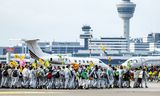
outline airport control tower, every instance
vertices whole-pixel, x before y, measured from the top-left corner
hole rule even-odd
[[[84,49],[86,49],[87,51],[89,44],[88,46],[89,42],[89,39],[93,38],[92,37],[91,31],[92,31],[90,26],[86,25],[85,24],[82,28],[82,30],[84,33],[85,34],[80,34],[80,38],[83,39],[84,39]]]
[[[117,3],[117,8],[120,18],[122,18],[124,23],[123,27],[124,33],[124,37],[126,38],[128,46],[127,50],[129,51],[129,38],[130,36],[129,33],[130,35],[129,31],[130,27],[129,29],[130,23],[130,18],[133,17],[134,9],[135,11],[136,4],[135,4],[131,2],[129,1],[131,0],[122,0],[118,5]]]

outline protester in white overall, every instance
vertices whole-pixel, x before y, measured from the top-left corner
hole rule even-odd
[[[29,70],[27,65],[26,65],[22,72],[23,78],[23,87],[28,88],[29,86],[29,81],[30,83],[29,78],[30,70]]]
[[[80,65],[78,69],[79,76],[78,83],[78,87],[81,88],[82,88],[82,84],[83,84],[81,76],[82,70],[82,65]]]
[[[9,87],[7,85],[8,79],[8,75],[9,77],[8,72],[8,67],[5,67],[3,71],[2,72],[2,76],[1,87],[4,88]]]
[[[106,74],[107,72],[108,84],[108,88],[112,88],[113,82],[114,82],[113,73],[113,68],[112,70],[111,65],[109,65],[109,69],[108,67]]]
[[[38,83],[37,87],[39,88],[43,88],[44,86],[44,81],[45,73],[42,66],[40,67],[38,67],[37,72],[36,76],[37,74],[37,85]]]
[[[63,89],[64,88],[65,76],[64,70],[65,68],[64,65],[60,71],[60,88]]]
[[[55,79],[53,83],[55,84],[55,88],[58,89],[60,88],[60,72],[61,68],[58,66],[56,70],[55,68],[54,77],[53,78]]]
[[[95,86],[93,86],[94,82],[94,70],[96,69],[92,67],[89,71],[89,78],[90,82],[89,87],[91,88]]]
[[[139,87],[143,88],[142,84],[143,85],[142,83],[143,71],[141,67],[140,68],[139,72],[140,70],[138,78],[139,86]]]
[[[138,68],[135,68],[134,75],[134,83],[133,88],[135,88],[139,87],[139,82],[138,81],[140,70],[139,72]]]
[[[0,63],[0,87],[1,87],[2,75],[2,69],[3,71],[2,66]]]
[[[31,69],[29,76],[30,84],[29,83],[30,87],[31,88],[36,88],[37,84],[36,86],[37,82],[36,71],[32,66]]]
[[[65,88],[64,86],[65,89],[69,88],[69,81],[71,74],[69,69],[69,65],[68,67],[67,65],[64,71],[65,75]]]
[[[74,69],[72,67],[70,70],[71,75],[70,73],[70,83],[69,88],[74,89],[75,89],[75,83],[76,73]]]
[[[145,67],[143,70],[142,76],[142,80],[143,80],[145,84],[145,88],[148,88],[147,84],[147,80],[149,76],[147,73]],[[143,86],[143,81],[142,83],[142,88]]]
[[[122,86],[123,82],[123,77],[124,71],[122,66],[119,66],[121,67],[117,70],[119,73],[119,80],[118,82],[119,84],[118,83],[119,87],[120,88],[124,87]]]
[[[10,87],[11,89],[12,76],[11,78],[12,70],[13,70],[9,65],[7,72],[8,70],[8,78],[7,83],[7,87]]]
[[[107,82],[106,84],[107,80],[106,69],[102,69],[101,82],[101,86],[103,89],[107,87],[106,86]]]
[[[98,82],[97,83],[98,79],[98,66],[96,64],[93,75],[94,77],[93,88],[97,88]]]
[[[80,75],[78,71],[74,71],[76,72],[75,83],[75,87],[78,88],[79,88],[79,83]]]
[[[50,68],[47,74],[47,79],[46,88],[49,89],[53,88],[53,80],[52,82],[53,77],[53,73],[51,69]]]
[[[97,82],[97,88],[101,88],[101,83],[102,79],[101,81],[102,73],[101,67],[100,66],[97,72],[97,77],[98,75]]]
[[[11,87],[13,88],[17,88],[18,86],[19,77],[20,73],[18,69],[17,68],[13,68],[13,70],[11,74],[11,81],[12,79]]]

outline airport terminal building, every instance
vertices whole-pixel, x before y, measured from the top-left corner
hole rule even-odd
[[[119,37],[101,37],[100,39],[96,39],[92,38],[88,39],[88,41],[84,40],[84,44],[82,45],[81,46],[80,42],[55,42],[57,41],[49,42],[41,42],[43,41],[38,42],[38,44],[43,51],[50,54],[69,54],[73,56],[84,57],[93,57],[97,58],[104,59],[103,62],[106,58],[107,60],[107,56],[111,56],[114,60],[114,57],[119,58],[119,60],[122,60],[122,62],[127,59],[131,56],[141,56],[156,55],[160,55],[160,33],[150,33],[152,34],[148,34],[148,36],[144,38],[134,38],[130,40],[129,52],[127,49],[127,42],[125,38]],[[14,46],[13,49],[14,49],[12,53],[15,54],[28,54],[28,48],[27,48],[26,44],[21,44],[21,46]],[[5,63],[6,59],[7,49],[9,47],[0,47],[0,62]],[[102,47],[105,47],[105,54],[102,50]],[[86,41],[88,45],[86,49]],[[116,62],[114,63],[119,63],[117,62]],[[84,33],[83,35],[85,35]],[[30,55],[26,55],[28,56]],[[123,55],[123,59],[122,57]],[[26,57],[28,58],[30,57]]]

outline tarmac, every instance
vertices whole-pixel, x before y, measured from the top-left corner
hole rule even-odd
[[[0,89],[0,96],[160,96],[160,83],[152,82],[153,83],[148,83],[148,87],[150,88],[120,88],[104,89],[72,89],[68,90],[62,89]]]

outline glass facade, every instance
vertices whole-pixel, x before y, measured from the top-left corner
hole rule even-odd
[[[117,9],[120,14],[130,14],[134,13],[135,8],[133,7],[118,7]]]

